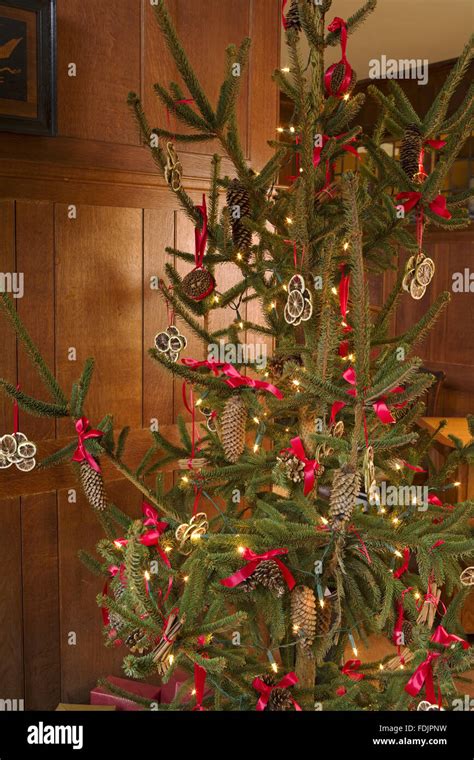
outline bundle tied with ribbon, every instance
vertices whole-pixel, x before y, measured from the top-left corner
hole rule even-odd
[[[340,61],[330,66],[326,71],[324,75],[324,83],[326,92],[328,96],[341,97],[352,90],[356,82],[356,76],[346,56],[347,40],[348,35],[346,22],[341,17],[335,17],[328,27],[329,31],[335,33],[340,32],[341,56]]]
[[[442,700],[442,696],[439,684],[437,690],[437,695],[435,695],[433,666],[439,658],[443,656],[442,652],[429,650],[425,659],[415,670],[411,676],[405,687],[405,691],[413,697],[419,695],[423,688],[425,688],[426,698],[432,704],[437,704],[441,708]],[[460,637],[453,634],[449,634],[440,624],[429,640],[448,649],[459,642],[463,649],[467,650],[471,645]]]
[[[208,235],[208,220],[206,198],[203,193],[202,204],[194,207],[201,217],[201,224],[195,227],[195,267],[183,279],[181,286],[183,291],[187,297],[198,302],[202,300],[212,293],[215,288],[215,280],[209,271],[203,266],[203,262],[206,250]]]
[[[201,361],[187,358],[182,360],[183,365],[191,369],[196,370],[200,368],[206,368],[212,371],[215,376],[219,376],[220,373],[225,376],[225,383],[230,387],[234,389],[245,387],[259,391],[265,391],[270,393],[280,400],[283,398],[282,392],[274,385],[265,381],[257,380],[247,376],[242,376],[238,370],[231,364],[223,362],[218,362],[214,360],[203,360]]]
[[[387,402],[391,394],[396,394],[404,392],[404,387],[400,386],[396,386],[388,391],[388,393],[381,396],[371,403],[373,409],[376,415],[382,424],[394,424],[396,421],[389,408]],[[357,382],[357,377],[354,369],[350,367],[342,375],[343,379],[352,386],[356,386]],[[331,423],[333,423],[338,412],[347,405],[341,401],[337,401],[332,404],[330,419]],[[398,409],[405,407],[407,402],[392,403],[393,408]],[[353,397],[357,397],[357,389],[354,387],[346,392]],[[368,441],[365,414],[364,412],[364,425],[366,436],[366,443],[368,446]]]
[[[292,590],[296,582],[291,572],[279,557],[288,554],[288,548],[273,549],[262,554],[258,554],[246,547],[241,552],[243,558],[247,564],[229,577],[220,580],[221,584],[228,588],[234,588],[242,584],[245,591],[252,591],[259,585],[268,589],[280,597],[284,595],[287,590]]]

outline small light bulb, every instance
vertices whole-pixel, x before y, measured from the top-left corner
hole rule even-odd
[[[298,633],[298,632],[300,628],[301,627],[297,624],[294,624],[293,627],[293,631],[294,633]]]
[[[398,517],[394,517],[392,520],[393,524],[396,525],[400,522],[399,518]]]
[[[123,547],[120,541],[116,540],[115,542],[114,540],[114,544],[117,549],[122,549]]]
[[[214,298],[214,303],[219,303],[219,296],[216,295]]]
[[[324,599],[320,599],[319,604],[320,602],[320,607],[324,609],[325,603]]]
[[[339,294],[338,293],[338,290],[334,285],[331,289],[331,292],[335,295]]]
[[[295,132],[295,128],[292,124],[289,128],[290,133],[294,133]]]
[[[276,308],[276,304],[275,302],[271,302],[270,307],[271,311],[272,310]]]
[[[348,101],[350,97],[350,94],[349,93],[345,93],[343,97],[343,100]]]
[[[285,284],[282,286],[283,290],[287,292],[288,289],[286,284]]]
[[[258,452],[259,448],[259,444],[255,443],[253,447],[253,452],[256,453]]]
[[[259,421],[258,417],[254,417],[253,420],[255,424],[259,424]]]
[[[288,225],[292,225],[293,223],[293,222],[292,218],[288,217],[286,218],[286,222]]]
[[[404,670],[404,666],[402,663],[399,668],[400,670]]]
[[[321,516],[321,522],[325,525],[329,524],[328,523],[328,519],[323,516]]]
[[[164,547],[165,552],[167,553],[171,553],[172,551],[172,547],[168,545],[169,546]]]
[[[189,580],[189,577],[190,576],[186,575],[184,577],[183,575],[183,580],[186,584]]]
[[[419,598],[420,600],[421,596],[419,592],[418,591],[414,593],[414,598],[418,600]]]
[[[380,671],[384,670],[384,667],[382,663],[380,663],[379,666],[379,670],[382,670]]]
[[[277,128],[277,132],[282,133],[284,132],[283,126],[282,128],[281,126]]]
[[[383,507],[380,509],[380,513],[383,514],[387,513],[386,512],[386,508],[384,507]]]
[[[354,656],[357,657],[358,655],[358,651],[356,646],[353,646],[352,648]]]
[[[272,670],[276,673],[278,672],[278,666],[276,662],[273,662],[271,665]]]
[[[236,255],[237,260],[242,260],[242,258],[243,258],[241,253],[239,251]]]
[[[398,463],[395,464],[395,469],[397,470],[401,470],[401,465]]]
[[[240,323],[239,321],[239,326],[241,330],[244,328],[244,325],[242,321]]]
[[[243,554],[245,550],[245,548],[244,546],[240,546],[237,548],[237,552],[240,554]]]
[[[201,399],[200,397],[196,402],[195,406],[199,406],[202,405],[203,401],[202,397]]]
[[[292,382],[293,385],[297,387],[300,385],[300,380],[298,379],[293,379]]]
[[[401,552],[399,550],[395,550],[394,552],[395,556],[399,557],[400,559],[403,556]]]
[[[285,73],[289,73],[290,72],[290,68],[288,67],[285,67],[281,68],[281,71]]]
[[[355,355],[352,353],[351,352],[348,356],[349,361],[353,362],[355,359]]]
[[[189,483],[189,478],[185,475],[183,475],[181,479],[182,482],[186,484]]]
[[[349,247],[349,243],[346,241],[343,245],[343,250],[346,251],[347,251]]]
[[[172,654],[170,654],[168,660],[169,664],[172,665],[174,661],[174,655]]]
[[[146,581],[149,581],[151,576],[150,577],[150,573],[146,570],[144,573],[144,577]]]
[[[456,487],[457,487],[461,486],[461,482],[460,481],[456,481],[452,484]]]
[[[193,533],[191,536],[191,541],[196,542],[200,540],[201,538],[201,534],[197,533]]]

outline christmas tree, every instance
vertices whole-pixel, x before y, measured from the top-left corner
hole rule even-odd
[[[425,225],[454,228],[466,226],[468,193],[440,195],[448,171],[472,129],[472,95],[452,114],[448,105],[469,64],[473,45],[467,45],[423,120],[393,79],[388,96],[371,86],[380,114],[370,136],[353,124],[365,96],[353,93],[356,78],[347,51],[353,34],[377,5],[370,0],[348,20],[328,17],[332,1],[293,0],[282,8],[291,65],[273,77],[293,105],[292,124],[270,142],[274,154],[264,167],[249,167],[239,139],[236,107],[251,40],[228,48],[225,76],[216,105],[209,101],[178,38],[163,0],[155,5],[156,18],[183,83],[155,84],[155,93],[169,114],[168,128],[150,126],[136,93],[128,100],[148,149],[195,230],[195,251],[170,249],[161,295],[169,305],[170,325],[163,325],[149,351],[151,359],[182,380],[187,416],[179,417],[179,444],[153,430],[150,447],[136,471],[127,466],[127,428],[116,432],[110,415],[92,426],[85,415],[93,369],[92,359],[68,394],[58,384],[5,294],[1,306],[27,350],[52,398],[48,403],[27,395],[4,379],[0,386],[23,410],[39,415],[70,418],[77,439],[42,463],[42,468],[73,459],[85,493],[105,531],[95,556],[83,551],[82,561],[107,583],[97,600],[103,614],[106,645],[124,647],[123,672],[136,679],[158,674],[169,681],[178,666],[189,675],[167,709],[257,710],[332,709],[398,710],[425,704],[448,709],[457,692],[454,680],[473,665],[458,617],[468,589],[459,578],[474,552],[469,521],[474,515],[473,504],[447,505],[453,471],[474,456],[474,442],[464,447],[459,441],[440,469],[428,457],[432,438],[415,427],[424,407],[423,396],[434,380],[413,352],[450,300],[445,292],[404,335],[393,335],[390,322],[401,299],[422,297],[434,274],[434,263],[422,252]],[[220,155],[213,156],[210,192],[197,205],[184,188],[178,145],[216,139],[233,166],[233,175],[222,175]],[[108,500],[99,462],[107,457],[143,495],[143,514],[132,520]],[[383,634],[397,646],[397,654],[361,666],[355,645],[375,633]],[[396,284],[379,313],[370,309],[368,279],[390,268],[400,268]],[[232,288],[220,290],[220,273],[232,264],[240,274]],[[171,463],[182,473],[174,486],[165,491],[162,468]],[[381,146],[386,139],[401,140],[400,161],[388,155]],[[201,356],[188,355],[186,334],[196,335],[204,348]],[[323,54],[329,46],[342,49],[340,61],[326,69]],[[338,160],[353,153],[356,170],[337,175]],[[229,318],[225,329],[212,330],[212,313],[222,309]],[[289,186],[278,186],[279,173],[290,161],[294,172]],[[268,361],[254,349],[260,340],[275,347]],[[300,35],[307,36],[309,61],[301,60]],[[411,254],[406,268],[397,266],[401,247]],[[427,173],[425,157],[437,156],[433,170]],[[261,321],[246,318],[258,311]]]

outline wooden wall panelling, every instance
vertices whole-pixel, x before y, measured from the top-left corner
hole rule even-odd
[[[69,0],[58,0],[57,12],[58,36],[58,131],[60,135],[116,143],[138,144],[138,132],[126,104],[128,92],[140,88],[140,0],[117,0],[111,5],[91,0],[76,2]],[[76,63],[77,74],[74,78],[68,75],[69,63]]]
[[[56,208],[56,301],[57,323],[57,376],[63,387],[69,389],[81,372],[85,359],[91,356],[96,358],[96,371],[87,406],[88,415],[96,425],[105,413],[114,413],[116,426],[141,427],[142,417],[142,266],[142,212],[135,209],[118,209],[103,207],[77,206],[77,219],[68,219],[67,207],[59,204]],[[60,422],[58,429],[61,434],[71,434],[70,420]],[[68,350],[71,346],[77,350],[77,361],[68,361]]]
[[[50,368],[54,371],[55,344],[54,301],[54,213],[53,204],[45,202],[16,201],[16,245],[17,269],[24,274],[24,297],[18,300],[18,312],[33,340],[37,344]],[[18,355],[18,380],[23,390],[30,395],[48,401],[52,401],[51,397],[44,387],[23,346],[19,342]],[[30,416],[26,413],[21,413],[20,428],[34,441],[55,437],[55,420]]]
[[[96,595],[103,592],[103,579],[94,575],[83,565],[78,556],[80,548],[95,555],[95,546],[98,540],[105,537],[97,517],[78,490],[76,503],[69,503],[67,490],[58,493],[59,521],[59,558],[61,677],[61,701],[81,704],[89,702],[89,690],[96,685],[99,678],[112,674],[121,676],[121,661],[126,651],[122,648],[105,648],[102,633],[103,622],[100,610],[96,602]],[[128,482],[122,480],[108,485],[109,498],[131,516],[138,518],[140,514],[141,495]],[[70,633],[75,634],[76,644],[70,644]]]
[[[24,699],[23,631],[22,587],[20,499],[1,499],[0,504],[1,523],[0,540],[0,620],[2,620],[0,642],[0,699]]]
[[[23,586],[24,644],[25,707],[30,710],[55,709],[60,700],[59,604],[58,553],[57,515],[56,493],[21,498],[22,519],[22,564]],[[73,596],[70,604],[74,604]]]
[[[251,73],[249,133],[250,139],[249,150],[252,163],[258,169],[271,157],[273,150],[266,142],[275,138],[275,130],[279,123],[279,103],[280,99],[279,90],[271,78],[274,69],[280,65],[280,40],[281,30],[279,13],[274,9],[277,4],[272,0],[252,0],[251,6],[252,10],[250,34],[253,40],[251,51]]]
[[[187,55],[205,92],[212,107],[216,106],[225,71],[226,49],[231,42],[237,45],[249,34],[252,0],[208,0],[205,6],[193,0],[175,0],[168,3],[168,7]],[[156,21],[152,7],[144,0],[146,10],[144,16],[144,55],[143,98],[146,112],[150,119],[150,124],[185,133],[191,131],[170,117],[169,127],[165,108],[154,94],[153,87],[156,81],[167,87],[170,81],[181,82]],[[249,136],[249,76],[247,68],[241,84],[241,96],[238,103],[238,118],[242,133],[244,151],[248,154]],[[211,154],[220,148],[217,141],[206,141],[202,143],[179,144],[179,152],[187,152]],[[212,39],[209,39],[210,18],[212,21]],[[184,89],[185,97],[190,97],[189,93]]]
[[[0,201],[0,228],[3,232],[0,236],[0,272],[4,274],[16,272],[15,239],[15,203],[11,201]],[[0,377],[15,383],[17,379],[16,360],[16,340],[14,331],[3,321],[1,333],[2,348],[0,352]],[[2,393],[0,397],[0,435],[10,432],[12,427],[12,402]],[[2,485],[0,479],[0,497],[9,495],[2,492]]]

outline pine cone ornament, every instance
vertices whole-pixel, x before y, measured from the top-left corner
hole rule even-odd
[[[126,639],[125,643],[132,653],[137,653],[142,654],[145,650],[147,648],[147,644],[144,631],[139,629],[135,629]]]
[[[248,192],[244,185],[240,183],[238,179],[234,179],[230,184],[227,191],[227,202],[230,212],[232,231],[232,237],[234,245],[239,248],[241,252],[245,254],[251,246],[252,236],[251,232],[242,223],[242,218],[250,216],[250,201]]]
[[[360,475],[351,465],[347,464],[335,471],[331,489],[329,516],[330,525],[332,530],[338,531],[344,528],[345,524],[350,520],[354,507],[356,498],[360,490]]]
[[[277,459],[282,463],[286,477],[295,484],[302,482],[304,480],[305,470],[305,464],[301,460],[287,452],[282,452],[281,456]]]
[[[272,376],[277,377],[281,377],[284,371],[286,363],[291,362],[302,366],[302,360],[300,355],[287,355],[275,354],[269,359],[267,367],[269,372]]]
[[[298,0],[291,0],[291,4],[287,14],[286,13],[285,29],[288,30],[292,29],[296,31],[301,31],[301,22],[299,12],[298,4]]]
[[[411,124],[406,127],[400,147],[400,163],[404,171],[410,180],[414,179],[419,170],[419,164],[420,156],[423,145],[423,141],[421,132],[419,128],[416,124]]]
[[[211,294],[215,287],[215,282],[213,277],[208,270],[202,267],[199,267],[194,269],[185,276],[181,284],[182,289],[186,296],[193,300],[199,301]]]
[[[105,510],[108,505],[102,474],[94,469],[87,460],[83,460],[80,465],[80,477],[84,493],[90,505],[95,509],[99,511]]]
[[[413,625],[409,620],[404,620],[402,625],[403,641],[404,646],[411,646],[414,640],[413,633]]]
[[[240,395],[236,394],[229,398],[224,407],[220,421],[220,438],[224,451],[226,459],[232,463],[236,463],[243,452],[245,447],[246,424],[248,415],[245,403]]]
[[[293,701],[289,689],[284,689],[277,687],[272,689],[269,698],[267,706],[265,709],[271,711],[286,711],[294,709]],[[275,686],[276,680],[271,674],[265,674],[259,677],[267,686]]]
[[[258,565],[252,574],[243,582],[242,586],[245,591],[249,592],[253,591],[260,585],[274,593],[277,597],[281,597],[286,593],[287,587],[283,574],[277,563],[272,560],[263,560]]]
[[[328,95],[339,96],[352,92],[357,82],[357,77],[356,72],[352,70],[351,78],[347,86],[342,90],[340,90],[346,74],[346,64],[339,62],[335,67],[331,75],[328,87]]]
[[[316,621],[317,617],[316,608],[316,601],[314,593],[312,589],[304,585],[300,585],[295,587],[291,593],[291,618],[294,631],[303,647],[308,650],[312,646],[316,632]]]

